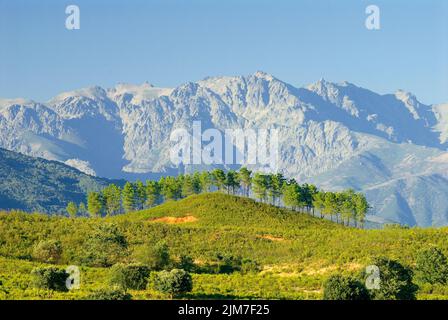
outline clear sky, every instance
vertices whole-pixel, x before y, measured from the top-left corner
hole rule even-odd
[[[120,82],[139,83],[146,81],[158,86],[176,86],[184,82],[199,80],[207,76],[251,74],[259,69],[296,86],[302,86],[322,78],[337,82],[345,80],[381,93],[389,93],[401,88],[412,92],[426,104],[448,102],[448,0],[303,0],[155,0],[151,1],[83,0],[0,0],[0,97],[7,98],[21,97],[44,101],[60,92],[93,85],[110,87]],[[81,29],[69,31],[65,27],[65,7],[71,4],[79,5],[81,13]],[[366,18],[365,9],[370,3],[379,6],[381,15],[381,30],[368,30],[364,24]]]

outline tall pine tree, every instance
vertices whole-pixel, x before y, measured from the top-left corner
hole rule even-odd
[[[243,188],[243,191],[245,196],[249,196],[252,179],[252,171],[248,170],[246,167],[242,167],[239,171],[239,173],[238,173],[241,184]]]
[[[160,191],[160,186],[158,182],[156,181],[147,181],[146,186],[146,207],[151,207],[159,203],[161,194]]]
[[[103,190],[103,196],[106,214],[110,216],[110,215],[114,215],[120,213],[121,209],[121,191],[119,187],[114,184],[111,184]]]
[[[88,211],[91,217],[96,217],[101,216],[101,215],[103,208],[103,200],[101,194],[97,192],[91,192],[88,194],[87,203]]]
[[[125,212],[130,212],[135,210],[136,206],[136,192],[135,188],[133,184],[129,182],[127,182],[124,187],[122,193],[122,199],[123,207]]]

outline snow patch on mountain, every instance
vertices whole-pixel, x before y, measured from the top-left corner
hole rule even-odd
[[[445,145],[448,141],[448,104],[439,104],[433,106],[433,111],[437,120],[437,122],[434,126],[435,131],[440,133],[440,142]]]
[[[145,101],[146,101],[158,98],[162,96],[169,96],[173,90],[172,88],[162,88],[156,87],[146,82],[141,85],[125,84],[123,83],[119,84],[113,88],[108,90],[108,95],[112,100],[116,101],[121,98],[126,97],[129,101],[131,103],[135,105],[141,105]]]
[[[75,168],[84,173],[92,176],[96,176],[96,172],[92,169],[89,162],[78,159],[70,159],[63,162],[67,165]]]
[[[34,104],[35,102],[31,100],[20,98],[16,98],[18,99],[0,99],[0,110],[7,107],[14,105],[19,105]]]

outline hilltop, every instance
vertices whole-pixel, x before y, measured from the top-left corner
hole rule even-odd
[[[358,274],[373,257],[386,256],[412,267],[419,250],[433,244],[448,254],[448,228],[407,229],[393,228],[382,230],[362,230],[343,226],[323,219],[257,202],[253,200],[219,193],[207,193],[169,202],[147,210],[103,218],[79,218],[53,217],[37,214],[31,215],[17,212],[0,214],[0,277],[14,298],[45,298],[78,299],[84,297],[93,290],[106,285],[109,268],[92,261],[92,253],[88,251],[100,229],[115,227],[114,236],[125,239],[127,248],[112,252],[107,248],[95,251],[108,252],[109,263],[134,261],[136,252],[145,244],[154,246],[162,240],[169,248],[172,259],[177,262],[181,255],[189,255],[201,270],[193,273],[194,289],[186,298],[270,298],[315,299],[321,298],[323,281],[333,273]],[[33,257],[33,249],[40,240],[59,239],[63,250],[59,265],[80,265],[84,281],[80,290],[66,293],[36,291],[29,287],[29,273],[34,266],[43,265]],[[217,256],[238,257],[256,262],[260,267],[259,272],[244,274],[237,272],[226,274],[218,274],[211,272]],[[419,293],[419,298],[435,298],[448,295],[447,287],[423,287]],[[148,288],[147,290],[131,292],[136,299],[152,299],[162,297]]]

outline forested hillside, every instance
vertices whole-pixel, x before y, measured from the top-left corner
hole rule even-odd
[[[84,201],[87,192],[92,191],[98,191],[112,182],[107,179],[103,179],[90,176],[60,162],[46,160],[27,156],[0,148],[0,208],[4,210],[7,209],[19,209],[27,211],[38,211],[44,213],[64,213],[68,202],[72,201],[79,202]]]

